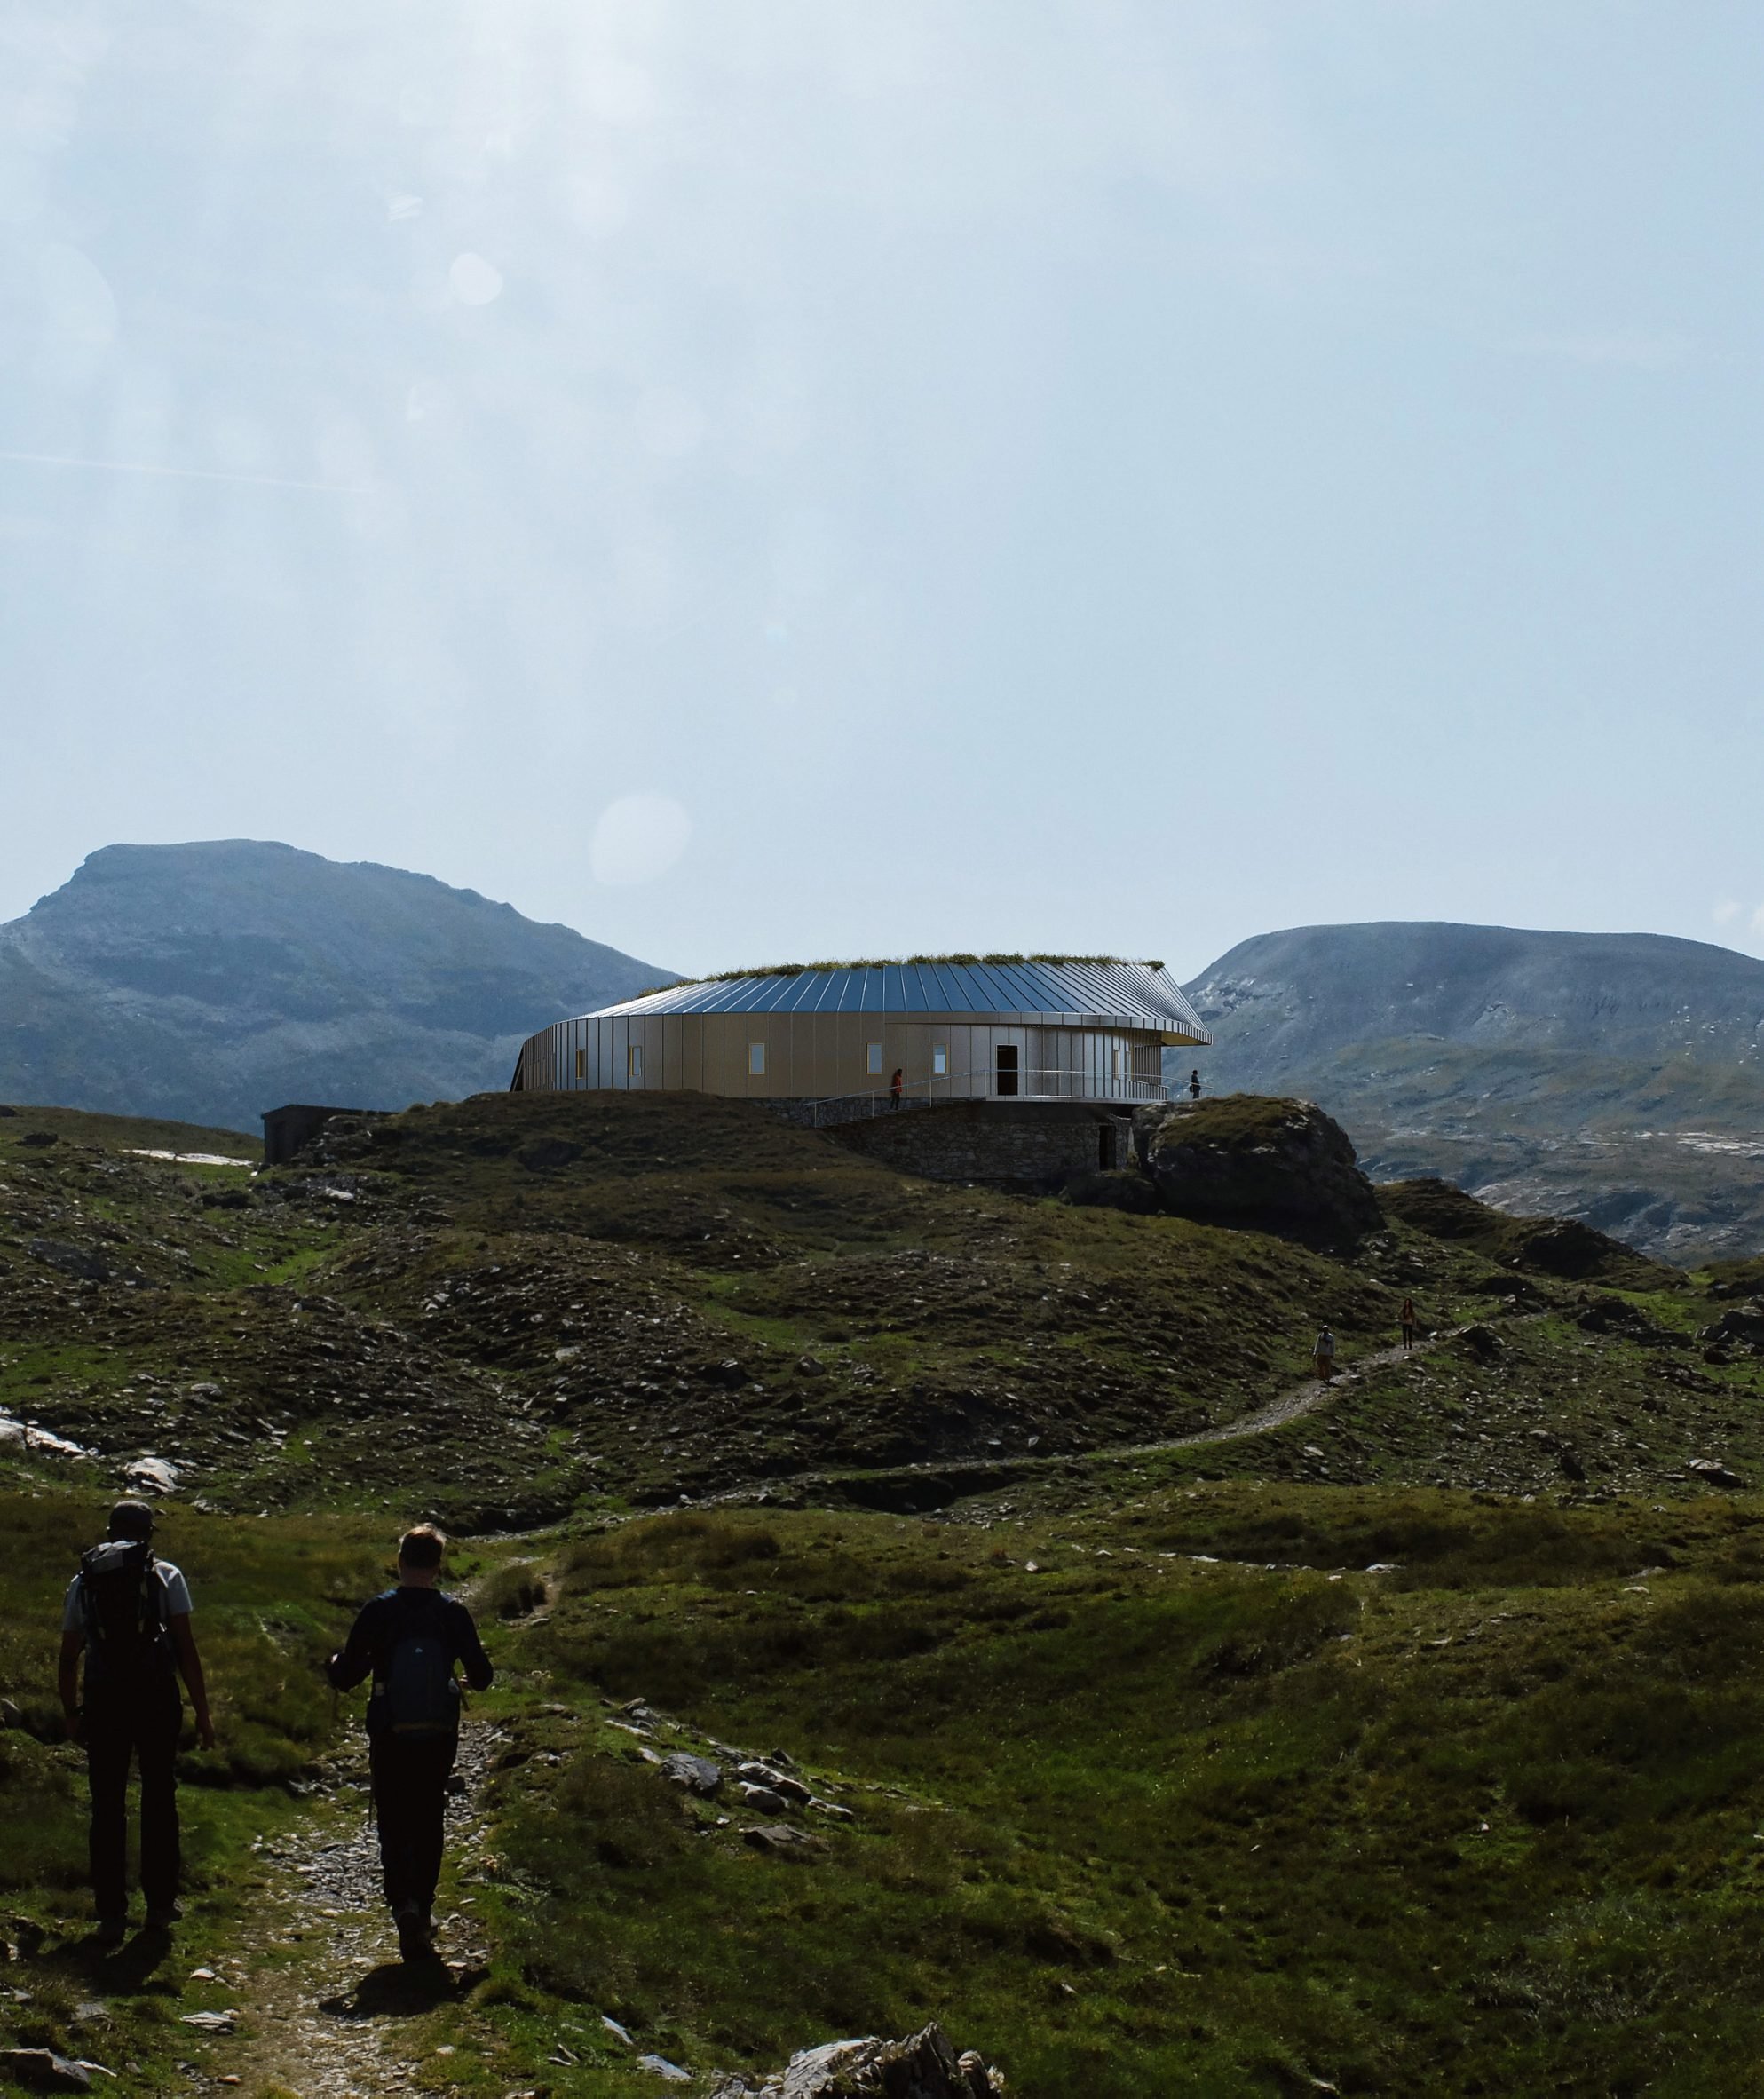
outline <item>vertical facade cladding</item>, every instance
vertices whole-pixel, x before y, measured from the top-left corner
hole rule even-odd
[[[1028,961],[882,965],[783,971],[679,986],[544,1028],[523,1045],[516,1082],[519,1090],[683,1090],[767,1099],[824,1099],[888,1094],[898,1072],[903,1097],[914,1101],[1006,1097],[1128,1102],[1162,1099],[1161,1050],[1166,1044],[1204,1046],[1211,1038],[1160,964]]]

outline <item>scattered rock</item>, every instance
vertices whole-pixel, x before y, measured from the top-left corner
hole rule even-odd
[[[59,2090],[89,2089],[91,2084],[91,2071],[83,2063],[66,2058],[46,2048],[0,2048],[0,2071],[18,2083],[36,2089]]]
[[[789,1804],[780,1792],[764,1785],[744,1781],[740,1788],[743,1806],[754,1812],[771,1815],[780,1815],[786,1812]]]
[[[777,1764],[747,1760],[737,1766],[737,1776],[758,1787],[766,1788],[782,1796],[784,1800],[800,1805],[806,1804],[811,1797],[811,1788],[799,1779],[776,1768]]]
[[[1584,1464],[1571,1447],[1562,1444],[1555,1452],[1559,1469],[1567,1478],[1577,1483],[1586,1482],[1587,1476]]]
[[[747,1828],[742,1833],[743,1841],[753,1848],[772,1854],[785,1854],[821,1848],[821,1840],[786,1822]]]
[[[659,2055],[648,2054],[637,2058],[637,2067],[666,2081],[679,2083],[692,2082],[692,2073]]]
[[[671,1782],[683,1786],[701,1797],[711,1797],[720,1789],[724,1775],[722,1767],[713,1760],[684,1752],[676,1752],[666,1757],[660,1766],[661,1775]]]
[[[1478,1363],[1488,1364],[1502,1354],[1503,1343],[1492,1329],[1484,1324],[1477,1323],[1467,1327],[1459,1336],[1459,1343]]]
[[[18,1140],[20,1147],[44,1148],[52,1146],[59,1142],[59,1135],[48,1132],[38,1131],[28,1133]]]
[[[131,1485],[161,1493],[171,1494],[177,1491],[180,1476],[178,1469],[168,1461],[148,1453],[133,1461],[123,1469],[123,1477]]]
[[[239,2014],[236,2010],[231,2008],[222,2011],[200,2011],[181,2016],[180,2023],[206,2032],[216,2033],[231,2033],[234,2029]]]
[[[34,1258],[76,1279],[101,1281],[108,1280],[113,1271],[111,1266],[102,1256],[90,1250],[43,1238],[34,1238],[28,1241],[28,1251]],[[29,1144],[31,1138],[20,1140]]]
[[[873,2037],[835,2041],[797,2054],[784,2071],[766,2079],[759,2099],[1002,2099],[1007,2088],[1001,2075],[972,2051],[959,2055],[939,2025],[934,2023],[905,2040]],[[736,2099],[747,2090],[744,2085],[725,2084],[720,2099]]]
[[[1697,1340],[1719,1346],[1740,1345],[1750,1348],[1764,1348],[1764,1309],[1753,1306],[1736,1307],[1728,1310],[1714,1324],[1701,1330]]]
[[[1730,1489],[1743,1489],[1746,1484],[1744,1478],[1720,1461],[1704,1458],[1693,1458],[1688,1461],[1687,1471],[1708,1485]]]

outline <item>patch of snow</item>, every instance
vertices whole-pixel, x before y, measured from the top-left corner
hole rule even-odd
[[[229,1155],[203,1152],[182,1152],[170,1150],[136,1147],[131,1148],[131,1155],[145,1157],[163,1161],[237,1168],[249,1169],[252,1168],[252,1161]]]

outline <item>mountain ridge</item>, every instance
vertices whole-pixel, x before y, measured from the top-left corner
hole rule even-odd
[[[265,1108],[301,1097],[388,1108],[505,1086],[519,1042],[540,1026],[671,978],[669,971],[437,878],[368,861],[339,863],[278,842],[233,839],[168,845],[110,844],[91,854],[69,880],[0,931],[0,1096],[252,1129]]]
[[[1376,1180],[1436,1173],[1501,1208],[1576,1216],[1653,1254],[1681,1260],[1747,1252],[1764,1243],[1764,1176],[1741,1168],[1764,1160],[1764,962],[1710,944],[1660,934],[1576,934],[1422,921],[1290,928],[1239,943],[1184,988],[1216,1038],[1208,1076],[1225,1087],[1307,1095],[1343,1123]]]

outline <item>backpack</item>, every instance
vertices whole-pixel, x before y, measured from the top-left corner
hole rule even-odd
[[[113,1686],[138,1687],[148,1675],[170,1673],[173,1655],[163,1609],[164,1593],[149,1542],[144,1540],[110,1541],[90,1549],[82,1557],[78,1580],[80,1608],[87,1641],[88,1675]]]
[[[396,1621],[402,1621],[388,1655],[379,1699],[381,1723],[386,1732],[407,1739],[439,1738],[457,1734],[461,1701],[454,1675],[455,1651],[445,1623],[445,1598],[436,1594],[426,1606],[395,1605]]]

